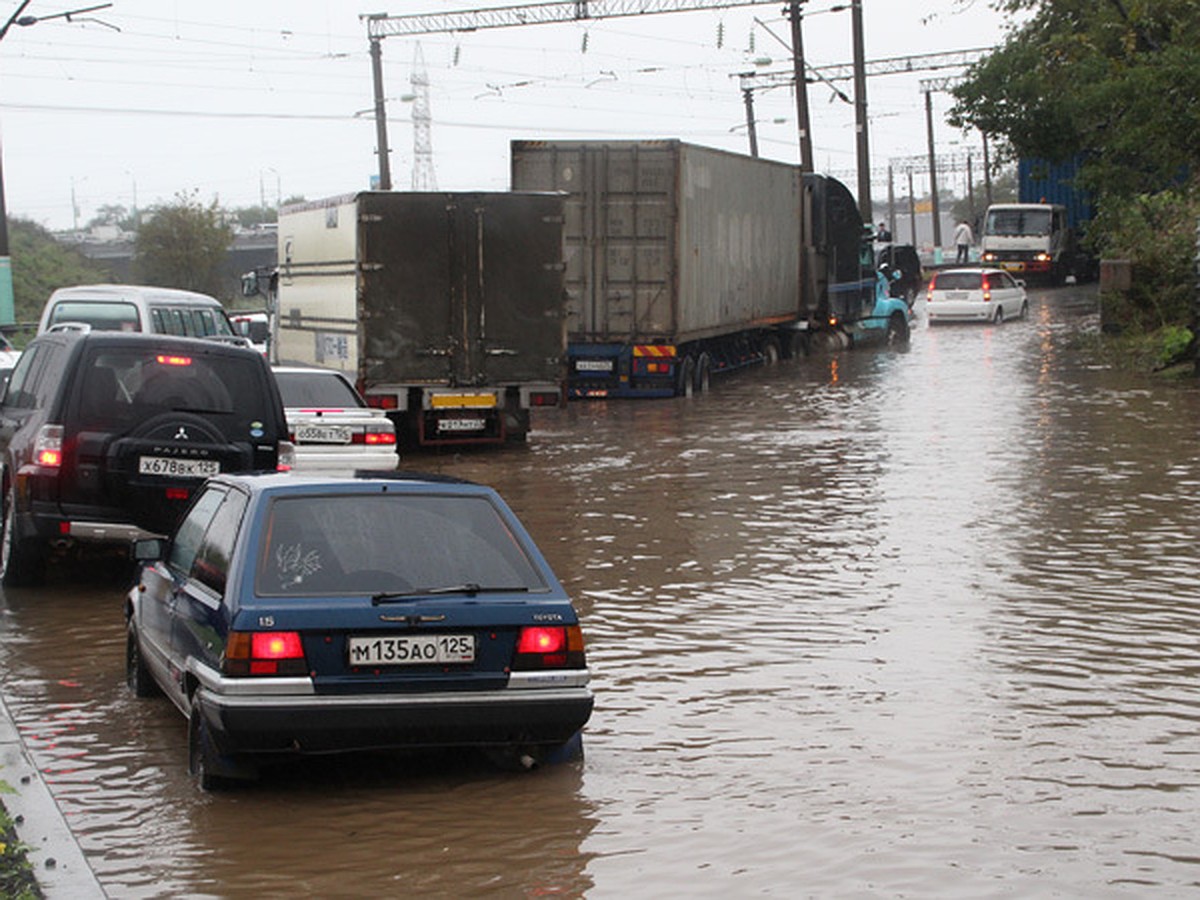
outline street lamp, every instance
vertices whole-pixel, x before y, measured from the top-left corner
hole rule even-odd
[[[15,324],[15,313],[10,253],[5,201],[4,196],[2,163],[0,163],[0,324]],[[68,21],[80,20],[80,15],[112,6],[111,2],[40,17],[21,15],[33,0],[22,0],[21,4],[0,29],[0,42],[14,24],[27,27],[49,19],[64,18]],[[81,21],[94,21],[116,30],[116,26],[93,19],[88,18]]]

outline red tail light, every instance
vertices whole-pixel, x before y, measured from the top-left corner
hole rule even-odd
[[[51,468],[58,468],[62,463],[63,437],[63,427],[59,425],[43,425],[36,436],[33,452],[34,461],[36,465]]]
[[[305,675],[308,670],[299,633],[292,631],[279,632],[231,632],[227,642],[223,667],[225,674],[235,676]]]
[[[580,625],[547,627],[539,626],[522,628],[518,636],[513,665],[513,670],[529,670],[559,668],[583,668],[585,664],[584,644]]]
[[[393,395],[377,395],[368,395],[364,397],[367,405],[373,408],[386,409],[397,409],[398,405],[397,398]]]
[[[396,445],[396,438],[394,432],[382,431],[377,432],[373,431],[369,431],[364,433],[353,433],[351,442],[355,444],[362,444],[374,446],[379,445]]]

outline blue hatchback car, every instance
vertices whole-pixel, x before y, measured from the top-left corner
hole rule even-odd
[[[475,746],[526,766],[573,746],[594,707],[580,623],[569,597],[516,517],[493,489],[452,479],[371,473],[370,477],[329,479],[274,474],[217,476],[204,483],[170,540],[139,541],[140,578],[128,597],[127,678],[139,697],[163,692],[188,716],[189,769],[206,789],[256,775],[260,763],[283,754],[394,748]]]

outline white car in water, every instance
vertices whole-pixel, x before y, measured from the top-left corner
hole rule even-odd
[[[1000,269],[973,267],[948,269],[935,273],[929,282],[926,310],[930,324],[958,322],[987,322],[999,324],[1007,319],[1026,318],[1029,306],[1024,282],[1015,279],[1007,272]]]
[[[399,463],[394,425],[382,410],[368,407],[347,377],[338,371],[317,368],[276,366],[273,370],[283,402],[288,426],[295,449],[295,471],[350,475],[356,470],[395,470]]]

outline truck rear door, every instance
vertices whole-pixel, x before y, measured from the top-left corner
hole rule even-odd
[[[562,199],[554,194],[444,193],[373,193],[360,195],[359,257],[360,261],[359,304],[362,333],[361,367],[368,383],[423,383],[456,386],[481,386],[560,378],[565,342],[562,308]]]

